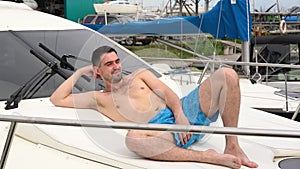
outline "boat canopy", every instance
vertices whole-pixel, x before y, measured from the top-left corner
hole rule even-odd
[[[250,40],[251,30],[251,16],[250,11],[249,0],[240,0],[236,1],[228,0],[220,0],[211,10],[205,13],[195,16],[184,16],[164,18],[152,21],[123,23],[103,25],[91,24],[83,24],[103,34],[110,35],[135,35],[139,34],[158,35],[178,35],[191,34],[208,33],[212,34],[216,38],[221,38],[226,37],[232,39],[240,39],[246,41]]]

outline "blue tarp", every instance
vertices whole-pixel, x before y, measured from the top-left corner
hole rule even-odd
[[[284,19],[285,21],[290,22],[296,21],[300,21],[300,15],[296,16],[286,16]]]
[[[139,22],[135,22],[115,24],[104,25],[86,24],[85,25],[103,34],[115,34],[119,35],[124,34],[151,34],[158,35],[181,34],[189,34],[208,33],[212,34],[216,38],[220,38],[227,37],[231,39],[240,39],[245,41],[250,40],[251,30],[251,20],[250,7],[249,0],[220,0],[211,10],[205,13],[196,16],[176,17],[164,18],[152,21]],[[236,1],[236,3],[231,3],[231,1]]]
[[[212,34],[214,37],[219,38],[227,37],[233,39],[250,40],[251,34],[252,18],[251,20],[250,5],[249,0],[236,0],[236,4],[231,4],[231,0],[220,0],[215,7],[201,16],[200,22],[202,22],[201,27],[202,32]]]

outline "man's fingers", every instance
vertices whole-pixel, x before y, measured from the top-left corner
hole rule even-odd
[[[183,136],[183,140],[185,145],[188,141],[188,139],[186,135],[184,133]]]
[[[192,134],[190,133],[180,133],[179,136],[180,141],[182,145],[186,144],[191,137],[192,137]]]
[[[182,145],[185,145],[187,142],[187,138],[185,134],[186,133],[180,133],[180,140]]]
[[[183,137],[181,133],[178,134],[180,142],[183,146],[185,144],[183,138]]]

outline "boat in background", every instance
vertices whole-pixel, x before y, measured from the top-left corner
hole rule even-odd
[[[56,88],[78,68],[92,64],[89,62],[93,50],[102,45],[108,45],[116,49],[123,65],[123,74],[126,75],[140,68],[148,69],[169,86],[181,97],[185,95],[197,85],[197,83],[182,84],[178,83],[174,74],[166,74],[164,68],[149,64],[127,49],[105,36],[84,26],[62,18],[33,10],[23,4],[17,4],[12,2],[0,1],[0,39],[0,125],[0,144],[3,148],[1,159],[0,168],[12,169],[19,168],[79,168],[126,168],[130,169],[147,168],[151,169],[164,168],[180,169],[185,168],[194,169],[198,168],[213,169],[224,169],[225,167],[205,163],[185,162],[166,162],[144,159],[128,150],[125,144],[125,137],[128,128],[124,129],[126,124],[113,122],[95,110],[56,107],[49,101],[49,97]],[[261,84],[252,84],[249,79],[240,79],[242,97],[241,112],[239,119],[239,129],[223,128],[220,118],[210,127],[217,127],[214,131],[220,128],[225,129],[234,134],[235,130],[240,131],[239,142],[251,160],[256,161],[262,169],[284,169],[283,165],[299,164],[300,150],[300,123],[295,121],[267,113],[252,107],[281,107],[285,102],[285,98],[274,94],[277,89]],[[199,142],[192,145],[191,149],[198,150],[204,150],[212,148],[221,153],[224,149],[225,139],[223,135],[212,133],[208,134]],[[72,92],[80,92],[103,89],[103,83],[89,78],[81,78]],[[121,124],[123,129],[114,127]]]
[[[25,4],[31,8],[33,9],[37,9],[38,7],[38,5],[36,1],[34,0],[23,0],[24,4]]]
[[[141,13],[143,9],[142,8],[140,5],[135,4],[131,4],[127,1],[109,1],[102,4],[94,4],[94,8],[97,14],[104,13],[108,13],[125,14],[134,14]]]

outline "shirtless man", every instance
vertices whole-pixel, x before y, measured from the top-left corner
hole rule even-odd
[[[185,125],[194,124],[207,125],[216,118],[216,112],[220,113],[225,127],[237,127],[240,105],[240,93],[238,77],[236,73],[231,69],[227,68],[222,68],[216,71],[211,77],[206,80],[187,97],[186,101],[181,101],[175,93],[148,70],[139,70],[129,75],[122,77],[121,63],[116,51],[112,48],[104,46],[94,50],[92,58],[93,66],[89,66],[79,69],[56,90],[52,95],[50,99],[54,105],[64,107],[91,108],[100,112],[112,120],[120,122],[157,123],[173,123]],[[232,168],[239,168],[243,165],[252,168],[256,168],[259,166],[254,162],[250,161],[240,147],[236,136],[226,136],[226,145],[224,154],[220,154],[211,149],[204,151],[197,151],[185,148],[202,137],[201,135],[186,133],[178,133],[174,134],[166,131],[151,131],[131,130],[127,132],[126,140],[126,144],[129,149],[146,158],[165,161],[188,161],[208,163],[226,166]],[[73,94],[72,89],[75,83],[82,75],[93,76],[96,78],[102,78],[106,86],[103,92],[97,91],[92,91],[84,93]],[[185,107],[195,107],[195,115],[201,119],[190,116],[190,108],[184,112]],[[192,103],[197,106],[191,106]]]

